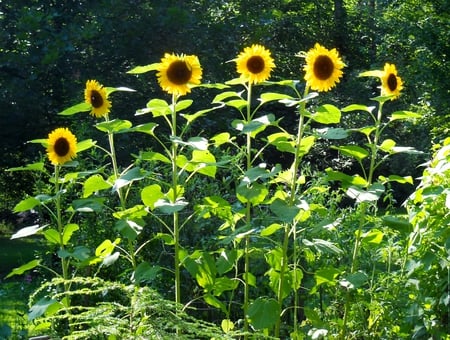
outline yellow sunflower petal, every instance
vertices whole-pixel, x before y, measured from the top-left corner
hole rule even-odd
[[[303,67],[306,73],[304,78],[311,89],[316,91],[323,92],[329,91],[332,88],[339,82],[343,74],[342,69],[345,65],[339,55],[338,51],[335,49],[329,50],[317,43],[316,42],[315,46],[306,53],[306,65]]]
[[[110,112],[111,103],[108,99],[107,90],[95,80],[89,80],[86,82],[86,86],[84,94],[85,96],[85,102],[91,105],[92,109],[90,114],[98,118],[104,117]]]
[[[52,164],[57,165],[61,165],[75,158],[77,150],[77,140],[75,136],[69,129],[65,128],[57,128],[51,132],[48,136],[48,140],[47,153],[49,159]]]
[[[247,81],[251,84],[255,84],[263,82],[269,79],[271,71],[275,68],[275,64],[273,59],[269,50],[262,46],[254,43],[251,47],[246,47],[238,56],[235,60],[236,62],[237,71],[240,75],[240,78]]]
[[[202,76],[202,69],[198,57],[194,55],[179,55],[166,53],[158,67],[158,71],[157,75],[159,84],[164,91],[170,94],[183,95],[190,92],[192,85],[196,85],[200,84]]]
[[[400,94],[400,92],[403,88],[403,82],[399,76],[397,75],[397,71],[395,65],[393,64],[386,63],[384,67],[384,71],[381,75],[381,95],[385,96],[389,96],[389,95],[393,96],[391,100],[398,98]]]

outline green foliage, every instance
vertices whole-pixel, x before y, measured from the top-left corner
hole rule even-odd
[[[26,65],[29,55],[38,58],[30,66],[37,77],[30,84],[37,110],[59,113],[57,123],[76,126],[77,159],[50,167],[45,160],[20,159],[7,174],[31,174],[34,186],[10,207],[17,213],[37,210],[39,221],[15,231],[11,239],[40,237],[48,250],[9,272],[8,279],[32,271],[47,274],[30,298],[29,319],[53,336],[71,339],[90,337],[126,338],[322,338],[402,338],[441,337],[447,334],[449,239],[448,139],[438,146],[414,192],[405,204],[406,212],[395,201],[400,184],[411,189],[415,183],[407,165],[399,173],[394,166],[426,156],[414,147],[426,148],[427,140],[405,145],[414,132],[426,130],[417,123],[432,112],[423,101],[416,106],[411,94],[429,95],[409,86],[397,103],[379,93],[374,82],[354,75],[384,79],[382,71],[359,72],[389,58],[392,42],[408,32],[398,30],[379,42],[380,32],[413,9],[422,8],[421,16],[431,14],[439,23],[447,18],[434,12],[440,5],[410,1],[403,5],[335,1],[331,3],[283,1],[169,2],[155,4],[112,2],[111,12],[105,13],[103,0],[84,13],[79,4],[38,6],[39,1],[24,2],[23,10],[6,4],[0,19],[8,23],[7,30],[19,28],[17,40],[6,39],[3,58],[17,57],[17,65]],[[310,82],[303,82],[298,50],[307,48],[318,40],[342,48],[349,70],[335,94],[310,92]],[[168,100],[148,75],[165,73],[160,63],[144,64],[172,49],[202,52],[203,84],[189,87],[189,97],[171,92]],[[237,53],[236,43],[266,42],[276,60],[275,81],[256,83],[233,77],[233,69],[224,63]],[[96,73],[104,74],[108,83],[127,82],[143,93],[124,86],[105,88],[113,109],[93,124],[88,114],[94,104],[83,103],[82,83]],[[156,50],[143,54],[134,36],[147,34]],[[54,92],[53,70],[62,68],[70,76],[61,78],[66,87]],[[369,28],[365,38],[348,24],[351,17]],[[415,68],[406,60],[398,60],[399,70],[407,69],[407,85]],[[32,135],[30,146],[49,147],[47,139]],[[37,83],[47,84],[46,97],[33,88]],[[208,47],[215,36],[223,38],[217,49]],[[119,33],[112,23],[120,18],[124,28]],[[21,94],[16,78],[8,88]],[[431,66],[434,54],[426,52],[425,64]],[[431,78],[423,76],[423,85],[436,86]],[[55,118],[42,119],[46,131]],[[442,93],[438,94],[438,105],[445,106]],[[356,44],[337,44],[347,39]],[[407,34],[424,35],[414,29]],[[122,70],[120,77],[110,70]],[[148,17],[160,18],[148,23]]]

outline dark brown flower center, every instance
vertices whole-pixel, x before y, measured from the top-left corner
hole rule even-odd
[[[90,97],[90,99],[91,103],[94,108],[98,108],[102,107],[103,103],[104,103],[103,99],[101,95],[98,91],[94,90],[91,90]]]
[[[59,137],[54,144],[54,150],[57,155],[61,157],[63,157],[67,155],[70,149],[70,145],[67,139],[63,137]]]
[[[317,57],[315,61],[313,66],[313,70],[315,77],[321,80],[325,80],[329,79],[332,75],[334,70],[334,64],[332,60],[327,56],[326,55],[322,55],[318,57]]]
[[[247,68],[251,73],[256,74],[257,74],[263,71],[265,66],[265,64],[264,59],[260,56],[251,56],[247,61]]]
[[[171,63],[167,70],[167,76],[170,82],[177,85],[183,85],[188,83],[191,78],[192,74],[192,70],[190,66],[185,61],[181,60],[178,60]]]
[[[390,91],[395,91],[397,88],[397,78],[394,74],[390,73],[387,79],[387,84]]]

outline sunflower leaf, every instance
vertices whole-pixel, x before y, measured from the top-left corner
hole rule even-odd
[[[326,124],[335,124],[340,122],[341,116],[341,112],[338,108],[333,105],[329,104],[325,104],[317,108],[317,112],[313,114],[312,114],[311,118],[315,121],[319,123]]]
[[[44,164],[43,162],[39,162],[37,163],[27,164],[26,166],[20,167],[16,167],[7,169],[6,171],[44,171]]]
[[[86,150],[96,145],[96,141],[94,141],[91,139],[86,139],[88,140],[84,140],[78,143],[77,144],[77,152],[85,151]]]
[[[146,72],[158,70],[160,63],[153,63],[148,65],[142,66],[138,66],[126,72],[129,74],[137,74],[146,73]]]
[[[20,275],[27,271],[39,266],[41,260],[35,259],[17,268],[15,268],[5,277],[8,278],[14,275]]]
[[[104,132],[113,133],[117,133],[123,130],[127,130],[127,129],[131,128],[132,124],[131,122],[127,120],[115,119],[114,120],[108,121],[103,122],[96,124],[96,128],[101,131]]]
[[[389,117],[390,121],[399,120],[414,119],[421,118],[421,115],[417,113],[409,111],[396,111]]]
[[[359,74],[359,77],[379,77],[379,78],[383,77],[384,73],[382,70],[373,70],[371,71],[366,71]]]
[[[108,95],[114,92],[119,91],[132,92],[136,92],[136,90],[126,87],[116,87],[118,88],[112,87],[105,87],[106,91],[107,95]]]
[[[77,113],[83,112],[90,111],[92,108],[91,104],[84,102],[82,102],[66,109],[61,112],[58,113],[58,115],[73,115]]]

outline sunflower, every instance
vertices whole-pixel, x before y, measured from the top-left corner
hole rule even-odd
[[[95,80],[89,80],[86,82],[85,95],[85,102],[91,105],[92,107],[90,114],[98,118],[104,117],[110,112],[111,103],[108,99],[106,89]]]
[[[306,65],[303,67],[306,73],[304,78],[311,89],[316,91],[323,92],[329,91],[332,88],[339,82],[343,74],[342,69],[345,65],[339,55],[336,49],[329,50],[317,43],[316,42],[315,46],[306,53]]]
[[[163,90],[170,94],[183,95],[190,92],[191,88],[191,85],[196,85],[200,84],[202,73],[202,69],[198,57],[194,55],[178,55],[166,53],[158,67],[158,71],[157,75],[159,84]]]
[[[71,160],[76,156],[77,148],[77,140],[70,130],[66,128],[57,128],[51,132],[48,136],[48,140],[47,151],[48,157],[52,164],[57,165],[61,165]]]
[[[397,71],[395,65],[393,64],[386,63],[384,67],[384,72],[380,75],[381,81],[381,95],[392,95],[391,100],[398,98],[400,94],[400,92],[403,88],[403,83],[400,77],[397,76]]]
[[[255,84],[263,82],[269,79],[272,69],[275,68],[274,60],[271,56],[271,52],[264,47],[258,44],[254,44],[250,47],[246,47],[243,52],[241,52],[235,60],[236,61],[237,71],[240,75],[240,78],[247,81],[251,84]]]

